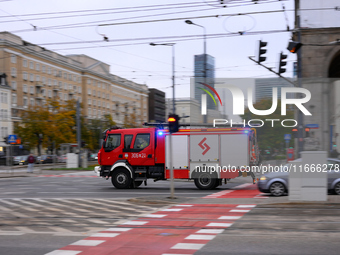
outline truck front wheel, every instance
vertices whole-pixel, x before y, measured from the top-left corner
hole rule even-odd
[[[194,180],[196,187],[202,190],[208,190],[216,188],[218,185],[218,179],[211,175],[212,174],[207,173],[203,173],[199,175],[197,179],[196,177]]]
[[[129,171],[123,168],[119,168],[114,170],[112,175],[111,177],[112,185],[118,189],[125,189],[130,187],[132,181]]]

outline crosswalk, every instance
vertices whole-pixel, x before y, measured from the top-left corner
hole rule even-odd
[[[152,213],[156,211],[162,205],[144,205],[128,202],[130,201],[119,201],[112,199],[88,199],[72,198],[68,199],[62,198],[43,199],[39,198],[14,198],[10,199],[0,199],[0,235],[20,235],[30,233],[60,235],[86,235],[97,232],[105,227],[112,227],[123,223],[124,221]]]

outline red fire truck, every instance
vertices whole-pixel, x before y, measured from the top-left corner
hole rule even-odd
[[[181,129],[177,132],[171,135],[172,143],[172,166],[174,179],[193,179],[196,186],[200,189],[213,189],[230,179],[240,176],[252,176],[254,181],[255,179],[253,172],[249,171],[250,167],[258,164],[259,156],[255,129],[247,128],[199,128]],[[108,129],[103,134],[104,142],[98,154],[98,161],[100,165],[94,168],[97,175],[107,179],[111,178],[112,184],[119,189],[138,187],[149,179],[154,179],[154,181],[170,179],[170,169],[169,135],[168,130],[165,130],[153,127],[147,128],[121,129]]]

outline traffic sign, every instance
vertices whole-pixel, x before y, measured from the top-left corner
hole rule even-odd
[[[305,127],[307,128],[314,129],[318,129],[319,128],[319,124],[306,124]]]
[[[8,141],[7,139],[8,143],[12,144],[10,143],[16,143],[17,139],[17,136],[15,135],[9,135],[8,137]]]
[[[285,134],[284,136],[284,140],[291,140],[291,134]]]

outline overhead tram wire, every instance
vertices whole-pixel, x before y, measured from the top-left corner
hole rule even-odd
[[[100,9],[82,10],[72,11],[54,12],[42,13],[20,14],[15,14],[16,16],[27,17],[36,16],[49,15],[72,14],[77,13],[90,12],[113,11],[120,11],[110,14],[116,14],[130,12],[148,11],[157,10],[180,8],[189,8],[203,6],[208,6],[204,3],[200,1],[196,2],[183,3],[171,4],[154,5],[144,6],[125,7],[117,8],[108,8]],[[228,6],[228,8],[244,6],[250,5],[254,5],[254,3],[249,3],[249,1],[239,1],[236,3],[246,3],[244,4],[232,5]],[[256,5],[260,4],[269,3],[273,3],[281,0],[272,0],[270,1],[256,3]],[[83,15],[73,15],[71,16],[61,16],[64,17],[77,17]],[[8,16],[1,16],[0,18],[7,18],[12,16],[10,15]],[[140,9],[142,8],[156,8],[154,9]],[[103,13],[93,14],[96,15],[100,15]],[[208,1],[214,3],[217,1]],[[53,16],[48,18],[54,18]],[[84,14],[85,16],[89,14]],[[282,1],[288,1],[284,0]]]
[[[227,17],[245,15],[253,15],[264,14],[275,13],[284,12],[282,11],[284,10],[281,9],[277,10],[264,11],[250,12],[243,13],[229,14],[218,14],[201,16],[187,17],[174,18],[162,19],[153,20],[133,21],[128,22],[112,23],[105,24],[87,25],[83,25],[86,24],[92,24],[93,22],[83,23],[79,23],[63,25],[59,25],[40,28],[43,29],[68,29],[72,28],[91,27],[97,26],[101,27],[108,26],[123,25],[138,24],[149,23],[160,22],[175,21],[184,20],[191,19],[189,20],[198,19],[210,18],[223,17]],[[24,29],[22,30],[18,30],[10,31],[10,32],[14,33],[29,32],[33,30],[28,29]],[[94,22],[98,23],[99,21]]]
[[[108,44],[102,45],[95,47],[91,46],[71,48],[59,48],[52,49],[53,51],[60,50],[73,50],[78,49],[97,48],[104,48],[120,46],[137,45],[146,44],[150,43],[148,41],[153,40],[155,44],[156,43],[164,43],[170,40],[171,40],[175,42],[195,40],[201,37],[201,35],[189,35],[185,36],[177,36],[159,37],[139,38],[117,39],[116,38],[115,42],[142,41],[146,41],[146,42],[133,43],[113,44]],[[241,34],[237,32],[233,33],[208,34],[207,33],[207,38],[212,39],[217,39],[225,37],[245,36],[249,35],[268,34],[277,33],[290,32],[292,31],[282,30],[274,30],[270,31],[266,30],[267,31],[261,31],[249,32]],[[62,45],[59,43],[55,43],[57,44],[50,44],[53,45]],[[154,41],[156,40],[163,40],[161,41]],[[77,42],[72,42],[73,44]]]

